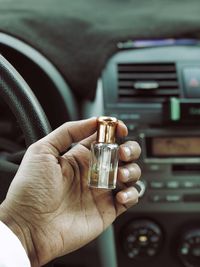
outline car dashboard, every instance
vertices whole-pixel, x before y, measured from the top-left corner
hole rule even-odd
[[[108,41],[109,51],[105,50],[106,44],[97,39],[93,46],[98,42],[103,46],[96,48],[96,55],[86,43],[83,49],[88,49],[85,56],[83,51],[79,52],[80,46],[73,41],[72,45],[76,46],[74,58],[78,61],[74,67],[72,54],[68,65],[60,64],[51,53],[36,45],[3,30],[0,34],[0,52],[19,72],[27,82],[38,99],[46,114],[53,130],[66,121],[82,119],[94,116],[106,115],[116,117],[124,122],[127,126],[129,133],[127,137],[117,141],[121,143],[130,140],[136,140],[142,148],[142,153],[138,163],[142,170],[141,183],[145,190],[144,195],[139,199],[139,203],[123,214],[98,238],[79,250],[57,259],[47,265],[49,267],[132,267],[161,267],[200,267],[200,211],[199,207],[200,197],[200,127],[199,123],[200,115],[200,43],[195,33],[191,38],[186,34],[178,32],[177,36],[163,34],[157,38],[155,34],[144,39],[138,38],[128,39],[131,35],[129,30],[125,37],[120,31],[119,37],[112,36],[112,46]],[[0,138],[2,142],[0,149],[0,158],[25,149],[25,141],[16,119],[2,99],[0,99]],[[0,200],[4,199],[12,177],[11,173],[7,181],[4,177],[4,172],[0,172],[0,176],[2,184],[0,188]],[[59,55],[60,62],[68,61],[63,57]],[[96,28],[101,32],[103,28]],[[66,71],[65,67],[72,69]],[[98,66],[94,67],[97,60]]]

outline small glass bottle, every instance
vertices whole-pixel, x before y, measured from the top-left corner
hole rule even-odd
[[[108,117],[102,116],[97,119],[97,140],[91,144],[91,154],[89,172],[89,186],[97,188],[112,189],[116,187],[117,172],[118,166],[118,144],[115,143],[116,128],[118,123],[117,119],[113,117]]]

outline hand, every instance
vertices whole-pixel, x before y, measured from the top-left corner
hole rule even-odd
[[[95,139],[96,123],[96,117],[91,119],[74,122],[69,122],[63,125],[42,139],[30,146],[25,155],[18,171],[10,187],[5,200],[0,207],[0,219],[4,222],[17,234],[25,248],[31,261],[32,266],[40,266],[59,256],[66,254],[84,245],[95,238],[114,221],[116,217],[126,210],[130,206],[138,202],[138,191],[132,186],[127,186],[132,182],[138,181],[140,174],[140,168],[132,161],[138,158],[140,153],[140,148],[138,144],[130,141],[120,146],[119,153],[120,160],[125,163],[118,169],[118,181],[124,187],[114,198],[111,190],[106,190],[89,188],[87,184],[87,178],[90,152],[89,150],[91,142]],[[127,135],[127,127],[120,121],[117,127],[117,135],[121,137]],[[70,149],[71,143],[79,142]]]

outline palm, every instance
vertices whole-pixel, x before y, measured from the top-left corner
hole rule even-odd
[[[55,246],[64,247],[59,249],[64,254],[84,245],[96,237],[109,225],[113,222],[116,217],[116,211],[111,192],[107,190],[90,189],[87,184],[88,166],[89,151],[85,148],[80,146],[76,151],[75,148],[73,157],[67,154],[60,160],[60,168],[58,172],[56,185],[54,189],[54,194],[59,195],[58,201],[57,205],[60,207],[56,210],[52,209],[51,216],[53,216],[52,225],[49,226],[50,229],[54,229],[56,236],[60,235],[61,238],[56,241],[61,242]],[[76,160],[71,160],[72,169],[65,167],[69,165],[69,159],[76,158]],[[52,207],[55,205],[55,200],[51,199]],[[74,240],[70,244],[69,240]],[[68,245],[63,245],[63,243]]]
[[[33,238],[37,241],[38,253],[39,257],[42,249],[42,253],[46,250],[45,254],[48,260],[57,256],[63,255],[80,247],[87,243],[96,237],[109,225],[113,222],[117,214],[111,192],[107,190],[90,189],[87,184],[89,150],[81,145],[71,150],[59,159],[59,164],[56,158],[51,155],[34,155],[28,156],[24,159],[26,167],[21,174],[19,169],[18,175],[22,178],[19,180],[14,180],[9,190],[10,193],[15,194],[25,188],[23,195],[16,196],[17,202],[14,204],[18,207],[11,206],[19,211],[19,207],[21,207],[21,214],[23,214],[25,220],[30,222],[35,225]],[[28,177],[32,177],[32,173],[34,173],[34,179],[29,180]],[[30,213],[30,206],[32,210],[31,216],[29,219]],[[34,199],[29,199],[31,194]],[[38,214],[41,215],[38,221]]]

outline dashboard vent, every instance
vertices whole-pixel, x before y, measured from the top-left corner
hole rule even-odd
[[[174,63],[147,63],[133,64],[129,63],[125,64],[118,64],[118,96],[119,100],[136,98],[139,99],[150,98],[154,98],[164,99],[170,97],[179,95],[179,87],[176,70],[176,67]]]

